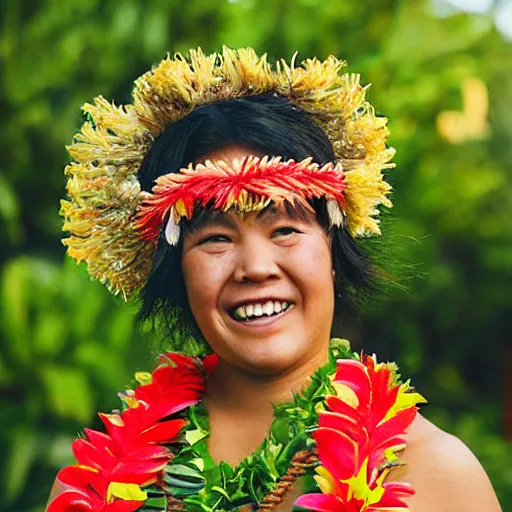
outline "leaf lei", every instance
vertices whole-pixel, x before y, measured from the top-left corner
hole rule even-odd
[[[304,480],[306,490],[313,491],[300,496],[295,505],[303,509],[340,512],[356,511],[409,510],[403,500],[414,492],[407,484],[384,482],[392,467],[400,463],[395,453],[405,448],[405,432],[417,413],[416,403],[426,401],[410,387],[408,382],[401,383],[395,364],[377,363],[373,357],[355,355],[346,340],[332,339],[328,364],[314,372],[304,393],[294,395],[293,400],[276,406],[270,433],[257,450],[235,467],[223,462],[215,464],[208,451],[208,414],[199,397],[204,390],[204,379],[216,366],[216,355],[199,360],[176,354],[160,356],[161,365],[151,374],[138,374],[142,386],[120,395],[126,408],[120,413],[101,416],[107,429],[107,434],[86,430],[86,438],[75,441],[74,450],[79,465],[62,469],[57,478],[61,492],[48,506],[47,512],[128,512],[164,512],[168,510],[186,510],[192,512],[209,512],[238,509],[248,505],[269,503],[268,510],[277,502],[274,496],[298,454],[318,452],[309,464],[309,473]]]

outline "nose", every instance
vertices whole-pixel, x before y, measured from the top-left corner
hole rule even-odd
[[[263,282],[267,280],[277,278],[279,274],[279,267],[271,243],[257,235],[247,237],[239,246],[237,252],[237,262],[233,277],[236,282]]]

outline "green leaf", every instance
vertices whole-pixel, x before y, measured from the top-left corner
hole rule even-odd
[[[273,422],[271,430],[271,435],[275,438],[276,443],[285,445],[289,441],[290,435],[291,419],[286,417],[277,419]]]
[[[60,353],[64,347],[67,338],[66,334],[67,330],[67,324],[64,317],[61,312],[55,311],[48,311],[36,317],[34,328],[33,341],[34,351],[39,355],[55,355]]]
[[[148,498],[144,504],[144,509],[154,508],[160,511],[164,511],[166,510],[167,502],[167,498],[166,496],[163,496],[159,497],[152,497]]]
[[[9,503],[17,498],[27,483],[27,478],[31,467],[38,453],[38,435],[36,429],[23,425],[11,430],[9,444],[6,448],[6,460],[4,476],[4,491],[2,494],[2,501]]]
[[[133,308],[126,305],[123,306],[114,311],[112,315],[111,320],[108,325],[108,338],[110,346],[115,349],[124,349],[130,341],[133,336],[135,321]]]
[[[170,476],[174,478],[179,478],[190,483],[204,482],[204,477],[202,473],[195,469],[183,464],[169,464],[164,470],[164,476]]]
[[[21,234],[20,226],[18,225],[19,213],[20,209],[18,200],[15,192],[12,186],[5,176],[4,172],[0,171],[0,221],[7,226],[7,232],[10,242],[14,245],[19,241]]]
[[[216,492],[220,494],[224,497],[229,501],[231,501],[229,494],[226,491],[226,490],[218,486],[214,485],[215,486],[210,487],[211,491],[212,491]]]
[[[90,385],[86,374],[82,369],[48,364],[40,369],[46,394],[47,407],[56,414],[63,418],[67,418],[76,420],[82,424],[89,422],[94,412],[92,395]]]
[[[179,498],[187,496],[194,495],[198,494],[204,487],[204,485],[196,484],[185,483],[169,477],[164,478],[164,485],[167,492],[173,496]]]
[[[100,343],[92,340],[83,340],[85,341],[76,347],[73,362],[85,371],[96,385],[101,385],[103,389],[112,390],[121,389],[131,377],[127,370],[126,365],[115,351],[106,351],[104,346]]]
[[[229,480],[233,478],[234,474],[234,469],[227,463],[223,461],[222,460],[219,466],[222,473],[222,475],[225,480]]]
[[[24,257],[10,261],[6,264],[2,273],[1,294],[1,306],[0,310],[1,317],[0,328],[4,337],[8,343],[6,347],[9,353],[13,355],[17,364],[27,366],[31,358],[28,297],[29,289],[27,261]]]
[[[307,447],[308,435],[303,431],[297,435],[285,446],[283,450],[280,454],[276,462],[276,467],[280,473],[284,473],[288,468],[293,457],[297,452],[306,448]]]
[[[187,441],[190,445],[193,445],[208,436],[208,433],[198,429],[195,430],[187,430],[185,433],[185,437]]]

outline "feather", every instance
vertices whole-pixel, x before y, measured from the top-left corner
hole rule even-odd
[[[180,227],[176,223],[174,219],[175,218],[174,213],[174,208],[171,209],[169,216],[165,229],[165,237],[170,246],[177,246],[180,236]]]
[[[330,226],[336,226],[340,228],[344,225],[344,216],[337,202],[331,199],[327,201],[327,209],[329,218]]]
[[[282,162],[280,157],[270,158],[266,156],[261,158],[250,156],[240,161],[236,160],[230,166],[223,161],[213,162],[208,160],[203,164],[198,164],[195,168],[190,166],[179,173],[171,173],[158,178],[153,189],[153,194],[144,200],[139,210],[139,226],[144,240],[153,241],[158,238],[162,221],[172,208],[176,215],[171,215],[178,224],[181,217],[190,218],[196,205],[204,207],[210,206],[215,209],[223,211],[233,210],[241,212],[260,211],[272,201],[293,203],[298,202],[309,208],[309,199],[326,197],[336,205],[331,204],[330,209],[333,213],[334,224],[340,225],[343,220],[340,205],[344,205],[345,199],[344,195],[345,183],[341,165],[327,164],[323,166],[313,163],[311,157],[299,162],[292,160]],[[175,230],[171,239],[177,240]]]

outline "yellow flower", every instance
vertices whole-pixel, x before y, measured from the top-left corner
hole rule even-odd
[[[109,503],[113,502],[115,498],[124,500],[133,501],[146,501],[148,496],[146,492],[142,491],[140,487],[136,484],[116,482],[111,482],[108,488],[107,493],[107,502]]]
[[[349,502],[353,498],[364,501],[363,511],[367,506],[380,502],[385,490],[381,485],[382,481],[379,481],[379,484],[374,489],[370,489],[367,479],[368,457],[362,465],[358,474],[341,482],[348,484],[350,489],[348,498]]]
[[[135,378],[140,385],[147,385],[152,383],[152,374],[148,372],[136,372],[135,374]]]
[[[325,494],[335,494],[335,483],[334,479],[327,469],[322,466],[318,466],[315,470],[318,474],[314,476],[314,478],[321,491]]]
[[[383,420],[384,422],[396,415],[400,411],[416,405],[422,403],[427,403],[427,400],[420,394],[416,392],[410,392],[409,384],[405,383],[400,386],[395,402],[389,410]]]

